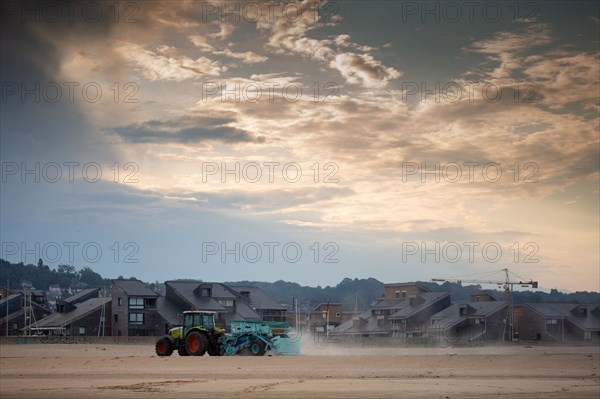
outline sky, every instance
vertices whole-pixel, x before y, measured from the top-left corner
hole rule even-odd
[[[538,281],[541,289],[600,290],[599,147],[599,4],[592,1],[506,1],[450,2],[304,0],[299,2],[167,1],[2,2],[1,11],[0,211],[1,257],[12,262],[87,265],[105,277],[134,276],[146,281],[192,278],[208,281],[283,280],[316,286],[334,285],[344,278],[376,278],[386,283],[441,278],[479,278],[508,268],[517,279]]]

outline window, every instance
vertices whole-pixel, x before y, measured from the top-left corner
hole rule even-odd
[[[129,308],[132,309],[144,309],[144,298],[129,298]]]
[[[337,318],[341,317],[341,313],[340,312],[336,312],[336,317],[339,317]]]
[[[118,322],[118,314],[115,314],[114,316],[114,320],[117,324]]]
[[[84,335],[85,333],[85,327],[79,327],[79,335]]]
[[[558,320],[556,319],[546,319],[545,322],[547,325],[556,325],[558,324]]]
[[[219,299],[218,302],[222,305],[226,307],[233,307],[234,305],[234,300],[232,299]]]
[[[142,313],[130,313],[129,316],[129,324],[133,324],[137,325],[144,324],[144,314]]]
[[[122,306],[122,298],[118,298],[118,305],[121,306]]]

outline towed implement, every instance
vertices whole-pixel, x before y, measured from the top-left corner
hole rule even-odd
[[[157,341],[155,349],[158,356],[170,356],[176,349],[180,356],[203,356],[206,352],[211,356],[249,355],[262,356],[268,351],[281,355],[296,355],[300,353],[300,339],[288,337],[290,326],[284,322],[256,321],[231,321],[231,334],[226,334],[224,329],[215,326],[215,312],[201,311],[185,311],[182,326],[171,329],[168,334]]]

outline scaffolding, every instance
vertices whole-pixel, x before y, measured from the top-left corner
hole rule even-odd
[[[32,298],[32,290],[29,288],[24,288],[24,321],[23,336],[32,336],[32,330],[37,331],[38,329],[37,323],[33,309]]]

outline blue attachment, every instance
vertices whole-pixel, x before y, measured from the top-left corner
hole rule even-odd
[[[234,355],[251,346],[254,341],[259,340],[265,344],[265,351],[270,350],[275,354],[284,355],[296,355],[300,354],[300,338],[290,338],[286,335],[290,330],[289,324],[283,322],[261,321],[231,321],[231,334],[222,336],[220,340],[221,342],[222,354],[228,356]]]

